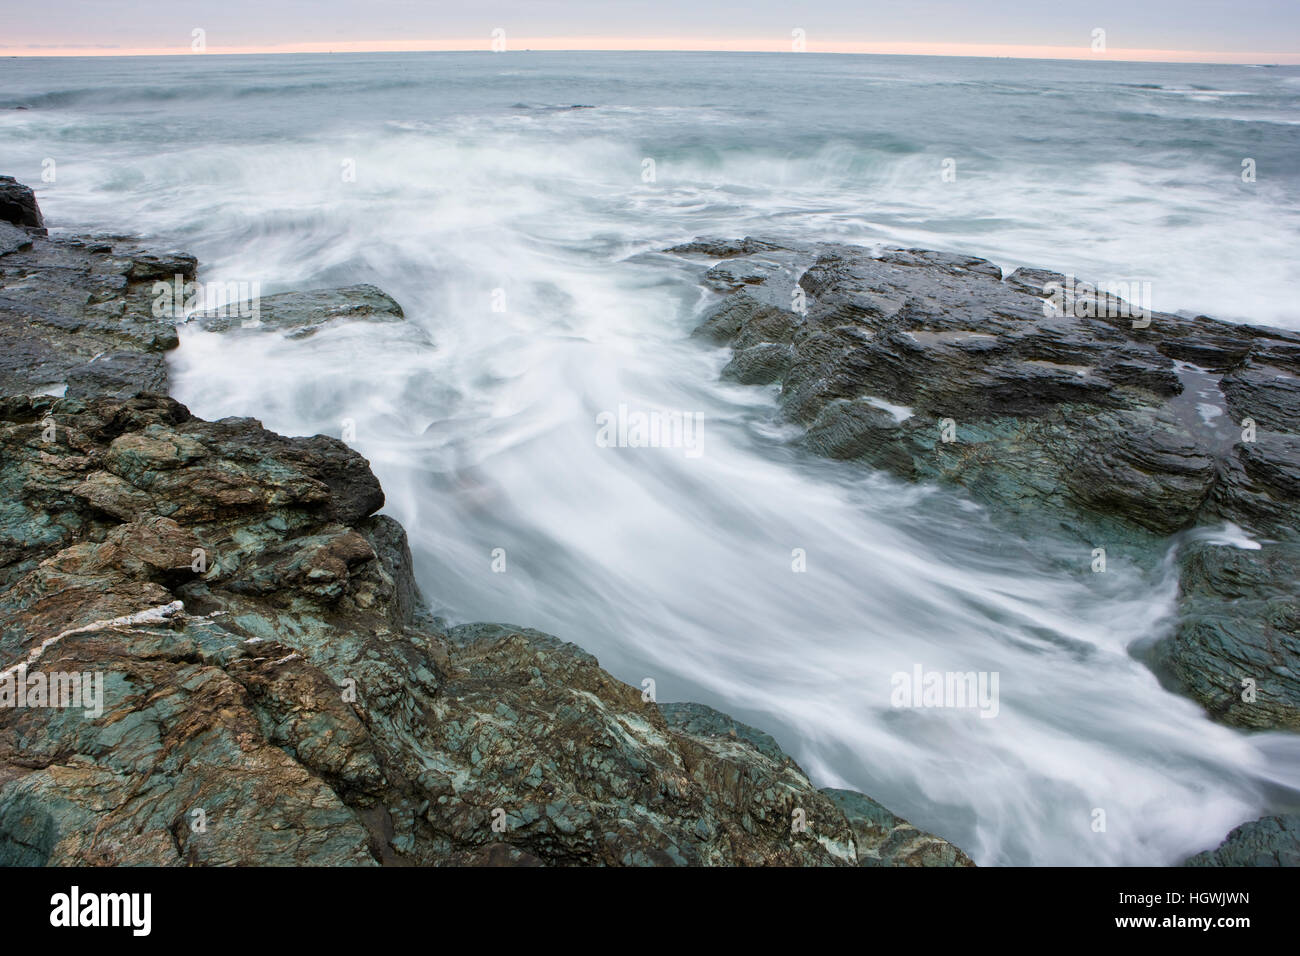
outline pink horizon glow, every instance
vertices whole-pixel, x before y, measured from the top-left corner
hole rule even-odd
[[[1097,53],[1085,46],[1062,46],[1014,44],[844,41],[816,42],[809,38],[807,52],[818,53],[993,57],[1122,61],[1245,64],[1300,64],[1300,53],[1113,48]],[[364,40],[340,42],[310,42],[249,46],[209,45],[204,54],[195,54],[188,45],[162,48],[43,47],[0,47],[0,56],[20,57],[119,56],[397,52],[489,52],[491,39],[479,37],[447,40]],[[683,37],[508,37],[509,51],[689,52],[791,52],[790,41],[767,38],[726,39]]]

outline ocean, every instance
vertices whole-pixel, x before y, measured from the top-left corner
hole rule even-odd
[[[249,414],[283,434],[342,434],[373,462],[393,515],[408,529],[420,582],[435,612],[451,621],[498,620],[544,630],[581,645],[629,684],[652,680],[659,700],[699,699],[772,733],[820,785],[858,788],[988,864],[1169,864],[1216,843],[1237,823],[1300,803],[1300,737],[1279,733],[1246,734],[1211,722],[1194,702],[1164,689],[1132,651],[1170,628],[1177,584],[1167,563],[1114,560],[1107,575],[1091,575],[1075,541],[1012,537],[962,494],[807,456],[776,412],[773,391],[718,381],[728,354],[688,338],[710,301],[698,283],[700,265],[658,251],[700,235],[761,235],[941,249],[1070,272],[1090,281],[1149,281],[1153,308],[1300,329],[1300,68],[794,54],[517,52],[0,60],[0,171],[32,185],[54,231],[131,233],[199,256],[203,282],[259,284],[262,293],[372,281],[402,303],[408,323],[340,325],[303,340],[184,331],[171,360],[175,396],[204,418]],[[891,707],[891,677],[917,668],[1000,674],[997,716]],[[599,418],[626,408],[679,410],[698,417],[699,449],[605,447],[596,439]]]

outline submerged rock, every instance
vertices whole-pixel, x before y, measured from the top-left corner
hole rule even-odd
[[[335,289],[283,293],[261,298],[255,313],[235,303],[236,308],[195,314],[191,319],[207,331],[278,331],[293,339],[309,337],[328,324],[345,321],[390,322],[403,321],[405,315],[397,302],[377,287],[366,283]]]
[[[805,427],[804,444],[825,457],[859,460],[909,479],[952,482],[991,505],[999,520],[1023,531],[1065,527],[1083,541],[1156,554],[1168,547],[1170,536],[1201,526],[1232,523],[1258,540],[1247,550],[1203,537],[1187,540],[1182,548],[1181,622],[1154,655],[1165,671],[1222,720],[1247,727],[1300,727],[1300,635],[1296,613],[1300,567],[1300,334],[1148,311],[1047,270],[1021,269],[1004,278],[998,266],[979,258],[921,250],[871,250],[843,245],[707,239],[668,250],[718,259],[700,281],[723,295],[696,330],[697,337],[734,350],[723,376],[745,383],[779,385],[778,401],[787,418]]]

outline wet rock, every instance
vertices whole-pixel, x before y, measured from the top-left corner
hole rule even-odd
[[[604,671],[590,654],[546,634],[507,625],[475,624],[444,631],[430,617],[415,589],[404,535],[394,521],[367,516],[383,499],[363,458],[333,439],[282,439],[247,418],[204,423],[169,398],[139,396],[130,400],[30,398],[5,401],[0,443],[9,508],[0,517],[0,667],[103,675],[102,713],[46,708],[0,708],[0,861],[25,864],[314,864],[418,863],[675,865],[724,864],[851,865],[863,856],[848,818],[768,736],[700,705],[657,705]]]
[[[195,257],[182,253],[160,254],[149,252],[134,252],[130,254],[131,262],[127,275],[130,280],[138,282],[164,280],[172,281],[178,275],[187,280],[196,278],[197,262]]]
[[[858,459],[909,477],[913,476],[912,453],[907,434],[895,415],[868,400],[852,399],[835,399],[825,405],[807,429],[805,446],[826,457],[842,460]]]
[[[1294,571],[1300,566],[1300,540],[1265,542],[1255,550],[1198,540],[1184,545],[1179,554],[1181,613],[1173,634],[1157,650],[1159,659],[1212,714],[1231,724],[1258,729],[1281,728],[1300,729],[1300,715],[1295,704],[1300,694],[1300,580]]]
[[[1142,408],[1089,417],[1079,422],[1072,439],[1078,451],[1062,472],[1062,479],[1080,505],[1105,514],[1116,515],[1160,534],[1171,534],[1194,523],[1217,478],[1217,458],[1167,410]]]
[[[739,240],[720,238],[700,238],[671,248],[665,251],[673,254],[686,255],[700,255],[723,259],[753,255],[757,253],[776,250],[784,247],[777,243],[749,237]]]
[[[1290,332],[1136,309],[1123,301],[1049,270],[1020,268],[1004,279],[998,266],[976,257],[911,249],[872,252],[859,247],[708,239],[676,247],[671,252],[723,260],[702,273],[701,283],[721,294],[694,334],[706,342],[733,348],[724,376],[743,383],[780,385],[778,401],[787,419],[806,427],[803,443],[819,455],[860,461],[910,479],[952,482],[991,506],[996,520],[1022,533],[1066,530],[1084,542],[1123,541],[1130,552],[1161,560],[1174,534],[1229,521],[1257,540],[1258,550],[1191,540],[1181,551],[1181,619],[1155,653],[1164,670],[1222,720],[1248,727],[1300,726],[1300,658],[1293,583],[1300,575],[1300,336]],[[1251,702],[1241,699],[1245,685],[1258,688]]]
[[[1217,849],[1197,854],[1183,864],[1190,867],[1237,867],[1246,866],[1291,867],[1300,866],[1300,813],[1262,818],[1234,829]]]
[[[920,830],[865,795],[852,791],[826,788],[822,792],[845,813],[853,829],[856,841],[859,866],[871,867],[894,866],[974,867],[974,863],[963,851],[946,841]]]
[[[373,285],[361,284],[342,288],[304,292],[289,292],[260,298],[255,317],[250,308],[237,306],[219,311],[201,313],[191,318],[207,331],[220,332],[277,331],[295,339],[309,337],[327,325],[347,321],[390,322],[403,321],[404,313],[395,300]]]
[[[76,397],[107,395],[126,397],[140,390],[167,391],[166,352],[178,344],[172,311],[157,315],[153,279],[137,277],[135,264],[145,254],[130,240],[103,240],[33,236],[28,244],[0,253],[0,395],[30,395],[48,392]],[[173,261],[176,267],[187,267],[193,277],[193,259],[187,265]]]
[[[11,177],[0,175],[0,221],[11,224],[44,232],[45,224],[32,190]]]
[[[1277,368],[1251,363],[1224,376],[1219,385],[1236,422],[1252,419],[1261,429],[1294,434],[1300,431],[1300,382],[1295,375]]]
[[[33,242],[31,234],[26,230],[0,221],[0,255],[4,255],[21,249],[30,248]]]
[[[723,377],[742,384],[763,385],[781,381],[795,357],[795,351],[792,345],[776,343],[761,343],[750,347],[735,350],[731,360],[721,373]]]
[[[146,305],[152,281],[193,277],[192,259],[151,254],[119,239],[38,240],[0,255],[0,334],[11,349],[0,365],[0,653],[0,727],[0,865],[662,865],[729,864],[852,865],[877,851],[857,846],[859,828],[769,737],[700,705],[659,705],[606,673],[589,653],[546,634],[505,624],[470,624],[448,630],[430,614],[415,584],[404,531],[380,514],[384,494],[364,458],[332,437],[285,438],[244,417],[206,423],[166,396],[161,353],[176,344],[171,315],[155,318]],[[340,319],[395,320],[401,311],[376,289],[275,296],[264,313],[269,327],[298,334]],[[36,706],[13,695],[51,686],[57,674],[62,697]]]
[[[1300,508],[1295,507],[1300,494],[1300,434],[1259,433],[1254,442],[1241,442],[1234,446],[1231,457],[1225,464],[1207,512],[1240,524],[1289,539],[1300,537]]]

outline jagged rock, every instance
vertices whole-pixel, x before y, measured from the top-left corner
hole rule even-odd
[[[165,280],[170,281],[179,275],[186,279],[194,279],[197,269],[197,261],[195,257],[182,253],[159,254],[153,252],[133,253],[127,274],[130,281],[137,282]]]
[[[1300,730],[1295,701],[1300,700],[1300,615],[1300,540],[1274,541],[1256,551],[1195,541],[1184,546],[1179,553],[1181,612],[1174,634],[1156,649],[1157,659],[1213,714],[1228,723],[1259,729],[1282,727]]]
[[[605,673],[589,653],[539,632],[487,623],[444,630],[419,598],[403,528],[380,515],[383,493],[364,459],[331,437],[282,438],[251,419],[201,421],[160,393],[167,383],[161,352],[175,346],[174,320],[197,265],[189,255],[155,255],[122,238],[46,239],[0,232],[0,335],[7,350],[0,368],[0,497],[0,715],[0,862],[7,864],[481,864],[852,864],[862,858],[851,822],[768,737],[700,705],[659,706]],[[266,299],[265,326],[304,335],[336,319],[400,320],[397,304],[369,286]],[[68,693],[76,683],[78,697],[26,701],[28,693]],[[172,308],[155,306],[171,283]]]
[[[0,222],[0,256],[22,249],[29,248],[33,242],[31,234],[25,229],[14,226],[4,222]]]
[[[183,297],[197,265],[189,256],[150,254],[119,238],[35,240],[0,232],[0,334],[8,347],[0,375],[0,598],[0,864],[470,865],[609,864],[852,864],[860,857],[849,820],[769,738],[705,707],[657,705],[604,672],[588,653],[540,632],[489,623],[444,630],[418,595],[404,530],[377,512],[384,496],[365,459],[332,437],[284,439],[249,418],[204,422],[167,397],[161,352],[176,345],[174,307],[154,315],[155,282]],[[398,320],[402,310],[378,289],[365,287],[272,297],[260,304],[265,327],[301,336],[337,319]],[[19,700],[48,686],[70,693],[76,698]],[[237,328],[203,315],[210,329]]]
[[[174,313],[154,314],[158,299],[153,290],[155,267],[163,261],[185,281],[194,279],[194,258],[150,256],[130,240],[32,237],[26,245],[0,253],[0,395],[30,395],[50,392],[75,397],[106,395],[126,397],[142,390],[167,391],[166,351],[178,345]],[[139,262],[153,264],[142,275]]]
[[[1206,510],[1207,514],[1289,539],[1300,538],[1300,508],[1295,507],[1300,494],[1300,435],[1265,434],[1255,442],[1242,442],[1233,449],[1233,456],[1225,463]]]
[[[1280,369],[1252,362],[1225,375],[1220,382],[1220,388],[1236,421],[1252,418],[1262,429],[1293,434],[1300,431],[1300,383],[1294,375]]]
[[[855,791],[828,788],[821,791],[845,813],[854,831],[859,865],[872,867],[891,866],[914,866],[974,867],[974,863],[963,851],[946,841],[920,830],[868,797]]]
[[[0,176],[0,221],[14,225],[44,232],[45,224],[32,190],[10,176]]]
[[[776,343],[762,343],[746,348],[736,349],[731,360],[721,373],[724,378],[744,384],[759,385],[770,384],[781,380],[788,370],[795,357],[795,351],[792,345]]]
[[[1300,814],[1287,814],[1265,818],[1245,824],[1233,830],[1218,848],[1198,854],[1185,861],[1184,866],[1195,867],[1240,867],[1244,866],[1289,867],[1300,866]]]
[[[721,259],[752,255],[761,252],[782,249],[779,244],[749,237],[739,240],[720,238],[700,238],[668,249],[668,253],[700,255]]]
[[[401,526],[371,514],[384,500],[365,460],[336,439],[283,439],[248,418],[204,423],[171,399],[142,395],[129,399],[12,398],[0,403],[1,493],[12,506],[0,512],[0,669],[103,675],[102,714],[55,708],[0,707],[0,862],[12,864],[450,864],[853,864],[863,856],[850,821],[767,736],[699,705],[657,705],[603,671],[591,654],[540,632],[491,623],[441,629],[419,599]],[[910,850],[881,862],[916,863],[920,850]]]
[[[1085,542],[1123,542],[1133,553],[1163,554],[1169,535],[1201,525],[1230,521],[1261,540],[1259,551],[1195,542],[1182,549],[1181,622],[1155,654],[1165,671],[1222,720],[1249,727],[1300,727],[1300,655],[1294,583],[1300,575],[1300,334],[1142,310],[1048,270],[1021,268],[1004,279],[998,266],[980,258],[921,250],[871,251],[853,246],[708,239],[668,250],[722,260],[701,274],[701,284],[724,294],[694,335],[734,350],[723,376],[747,384],[779,384],[782,412],[806,428],[803,443],[822,456],[863,461],[910,479],[952,481],[992,506],[998,519],[1025,531],[1065,528]],[[1258,690],[1252,700],[1241,699],[1247,679]]]

